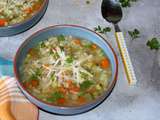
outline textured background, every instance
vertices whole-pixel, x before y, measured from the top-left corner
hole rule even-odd
[[[119,72],[118,81],[114,90],[110,97],[103,103],[95,109],[89,112],[80,115],[72,116],[59,116],[46,113],[47,112],[40,111],[40,120],[104,120],[133,120],[137,119],[142,120],[158,120],[160,117],[160,56],[160,52],[151,51],[146,47],[146,43],[148,39],[152,38],[153,36],[160,37],[160,0],[138,0],[138,2],[134,3],[132,7],[128,9],[124,9],[124,15],[123,20],[120,24],[121,28],[124,32],[124,34],[129,30],[137,28],[141,31],[141,37],[134,41],[131,41],[128,35],[125,36],[126,41],[136,74],[138,81],[137,85],[134,87],[128,87],[123,67],[119,53],[114,36],[114,31],[106,35],[108,40],[112,45],[114,47],[119,58]],[[19,35],[14,36],[10,37],[0,37],[0,56],[11,59],[13,58],[17,49],[24,40],[28,37],[34,32],[50,25],[61,24],[76,24],[80,25],[85,26],[91,29],[97,25],[108,26],[113,26],[108,23],[101,17],[100,8],[101,4],[101,0],[90,0],[91,2],[88,6],[85,0],[50,0],[49,7],[45,15],[41,21],[35,26],[31,29]]]

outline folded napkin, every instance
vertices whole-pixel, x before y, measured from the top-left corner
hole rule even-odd
[[[4,71],[6,70],[6,72],[2,72],[4,67],[11,68],[11,64],[8,64],[8,61],[4,62],[4,60],[0,59],[0,120],[37,120],[38,118],[39,112],[37,107],[29,102],[24,96],[19,89],[16,83],[16,82],[15,78],[6,76],[5,77],[1,75],[12,75],[12,70],[8,70],[8,72],[5,68]]]

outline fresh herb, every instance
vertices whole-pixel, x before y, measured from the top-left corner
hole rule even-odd
[[[65,39],[64,35],[61,35],[57,36],[58,41],[61,42],[59,41],[64,41]]]
[[[72,56],[68,56],[66,60],[67,63],[72,63],[73,61],[73,57]]]
[[[84,81],[84,82],[80,84],[80,88],[81,90],[85,90],[88,89],[92,84],[93,86],[93,82],[92,82],[88,80],[86,81]]]
[[[50,96],[52,97],[47,98],[47,101],[51,102],[55,102],[59,99],[64,98],[64,95],[60,92],[55,92]]]
[[[45,47],[45,42],[43,40],[40,44],[40,47],[43,48]]]
[[[86,48],[91,48],[92,46],[92,44],[90,43],[86,44],[83,46]]]
[[[90,1],[88,0],[86,2],[86,4],[90,4]]]
[[[160,40],[159,40],[156,38],[152,38],[152,39],[148,41],[146,45],[152,50],[159,50],[160,48]]]
[[[32,76],[28,79],[33,80],[38,80],[38,76],[39,78],[42,74],[42,70],[39,68],[38,67],[35,71],[35,73],[31,75]]]
[[[122,7],[130,7],[132,2],[136,2],[138,0],[119,0],[119,2],[120,2]]]
[[[104,34],[108,32],[111,32],[111,28],[109,27],[102,28],[102,27],[98,25],[98,26],[94,28],[95,31],[100,33]]]
[[[134,31],[128,31],[128,33],[132,39],[133,40],[140,37],[140,31],[137,29],[132,30]]]
[[[53,52],[52,49],[49,51],[49,54],[55,58],[56,60],[59,56],[57,52]]]
[[[34,74],[33,73],[29,79],[30,80],[37,80],[39,78]]]
[[[52,73],[50,78],[51,78],[52,81],[56,80],[55,79],[55,75],[56,74]]]
[[[35,72],[36,77],[37,76],[41,76],[42,74],[42,70],[39,68],[37,68]]]

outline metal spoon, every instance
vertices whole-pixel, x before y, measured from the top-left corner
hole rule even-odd
[[[137,80],[136,79],[135,73],[131,62],[129,54],[127,48],[124,38],[123,34],[120,29],[118,25],[118,22],[120,22],[122,18],[123,15],[122,10],[120,4],[118,0],[103,0],[102,3],[101,10],[103,18],[107,21],[113,23],[113,24],[115,28],[115,34],[118,46],[120,51],[124,66],[126,74],[128,79],[128,83],[131,85],[134,85],[135,84]]]

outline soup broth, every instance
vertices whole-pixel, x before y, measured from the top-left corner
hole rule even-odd
[[[100,47],[93,43],[87,40],[82,39],[71,36],[67,36],[59,35],[61,36],[51,37],[48,39],[39,43],[36,47],[30,49],[28,52],[21,68],[21,74],[22,82],[24,86],[32,95],[45,102],[56,105],[69,106],[76,106],[85,104],[98,98],[107,89],[110,79],[112,75],[110,62],[108,58],[104,52]]]
[[[31,17],[39,10],[41,6],[44,1],[45,0],[0,0],[0,27],[2,27],[10,25],[19,23]]]

